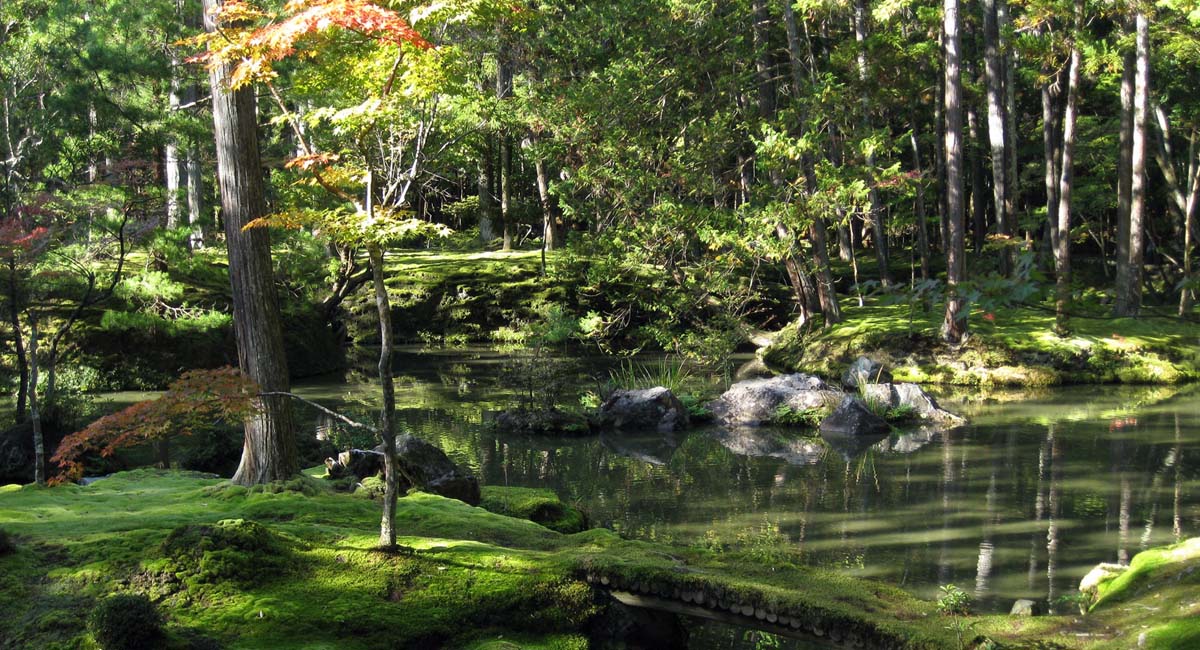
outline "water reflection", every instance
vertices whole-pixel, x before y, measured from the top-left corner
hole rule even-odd
[[[608,433],[574,440],[500,435],[485,427],[486,413],[504,407],[510,396],[498,379],[501,359],[488,354],[409,355],[398,363],[410,375],[402,384],[401,417],[409,429],[437,443],[490,484],[549,487],[588,511],[593,522],[630,536],[683,543],[739,544],[768,535],[810,564],[833,567],[897,584],[931,598],[942,584],[955,583],[974,595],[983,610],[1005,610],[1019,597],[1048,603],[1072,591],[1083,574],[1098,561],[1126,561],[1138,550],[1200,533],[1200,469],[1191,450],[1200,440],[1200,399],[1195,394],[1152,406],[1168,393],[1161,389],[1056,389],[1029,396],[1009,394],[943,396],[944,403],[969,413],[974,424],[944,433],[922,428],[896,433],[864,450],[780,430],[708,428],[672,435]],[[331,398],[363,392],[353,386],[326,384],[307,387],[310,394]]]

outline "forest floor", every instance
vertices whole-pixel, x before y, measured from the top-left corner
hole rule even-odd
[[[943,313],[938,307],[867,303],[863,308],[853,304],[844,308],[844,321],[832,327],[802,332],[792,325],[776,334],[773,342],[759,353],[772,368],[836,377],[860,354],[884,363],[897,381],[980,386],[1036,386],[1103,383],[1170,384],[1200,380],[1200,324],[1172,317],[1112,318],[1095,315],[1073,317],[1069,336],[1056,335],[1053,310],[1036,305],[1009,308],[988,312],[977,310],[970,315],[970,338],[955,350],[939,340]]]
[[[142,593],[153,599],[167,619],[167,648],[341,648],[450,647],[585,648],[610,615],[598,588],[602,581],[632,591],[680,589],[778,614],[802,617],[806,625],[867,641],[867,647],[940,648],[1127,648],[1144,632],[1148,648],[1190,649],[1200,634],[1196,599],[1200,553],[1157,555],[1118,597],[1107,595],[1089,617],[972,617],[951,619],[897,588],[791,564],[787,556],[664,545],[625,540],[603,528],[565,535],[526,520],[504,516],[441,497],[415,493],[401,499],[397,517],[402,552],[389,555],[375,550],[380,505],[362,494],[336,493],[314,470],[293,481],[248,489],[202,474],[145,470],[121,473],[86,486],[0,488],[0,527],[10,535],[16,549],[0,556],[0,648],[95,648],[85,618],[98,600],[113,593]],[[524,492],[505,495],[502,488],[487,488],[488,499],[514,505],[544,498]],[[1146,576],[1165,566],[1172,580],[1163,587]]]

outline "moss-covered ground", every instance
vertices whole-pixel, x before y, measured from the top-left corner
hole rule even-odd
[[[950,620],[898,589],[833,573],[794,566],[786,561],[624,540],[606,529],[564,535],[537,524],[418,492],[401,500],[397,516],[402,552],[387,555],[376,550],[379,505],[366,497],[334,492],[312,476],[252,489],[233,486],[220,479],[190,473],[140,470],[115,475],[87,487],[0,487],[0,527],[12,535],[16,550],[0,556],[0,648],[95,648],[84,621],[97,600],[112,593],[137,592],[153,598],[167,617],[170,647],[285,648],[588,648],[588,622],[601,608],[600,586],[638,592],[702,594],[710,606],[737,605],[802,620],[805,626],[865,640],[868,647],[959,648]],[[1160,592],[1140,593],[1135,586],[1120,603],[1107,595],[1088,618],[1052,617],[1025,619],[986,617],[967,620],[968,640],[989,638],[1005,647],[1115,647],[1149,621],[1135,609],[1155,605]],[[1196,638],[1195,573],[1181,568],[1172,575],[1189,576],[1170,591],[1170,617],[1151,631],[1149,648],[1184,649]],[[489,499],[528,504],[548,497],[492,488]]]
[[[848,304],[844,311],[845,321],[827,329],[802,332],[791,326],[780,332],[771,345],[760,351],[765,361],[773,367],[837,378],[858,355],[868,355],[886,363],[898,381],[967,385],[1034,386],[1080,383],[1118,383],[1171,384],[1200,379],[1200,324],[1163,317],[1122,318],[1078,317],[1071,319],[1071,334],[1061,337],[1054,332],[1054,312],[1033,306],[970,314],[970,339],[958,349],[951,349],[938,339],[943,313],[937,309],[925,310],[905,304],[886,305],[869,303],[863,307]]]

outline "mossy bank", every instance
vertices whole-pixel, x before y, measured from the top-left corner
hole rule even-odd
[[[332,492],[325,482],[310,477],[246,490],[208,475],[142,470],[115,475],[87,487],[0,487],[0,528],[11,534],[12,550],[0,558],[0,648],[96,648],[84,622],[97,601],[117,593],[145,594],[166,618],[166,648],[325,648],[512,647],[585,648],[598,635],[594,626],[606,604],[605,589],[684,594],[688,602],[735,605],[785,620],[802,619],[802,629],[817,629],[866,642],[866,647],[957,648],[957,641],[934,606],[885,585],[795,566],[784,557],[768,562],[735,553],[624,540],[604,529],[565,535],[529,521],[503,516],[437,496],[415,493],[401,500],[397,518],[402,552],[386,555],[375,550],[379,506],[367,497]],[[1022,620],[997,617],[972,619],[972,633],[1005,647],[1021,647],[1035,640],[1068,648],[1091,647],[1099,641],[1077,635],[1081,625],[1114,629],[1104,609],[1081,622],[1061,616]],[[545,495],[490,488],[490,499],[524,505],[543,501]],[[1176,634],[1148,647],[1182,649]]]
[[[872,305],[846,307],[845,321],[823,330],[818,326],[807,332],[791,326],[779,332],[759,354],[768,365],[778,369],[838,377],[855,358],[864,354],[884,363],[897,381],[980,386],[1039,386],[1098,383],[1173,384],[1200,380],[1200,325],[1172,318],[1146,317],[1140,319],[1074,318],[1068,336],[1055,334],[1053,312],[1031,307],[971,313],[969,338],[963,346],[952,350],[939,339],[942,312],[903,305]]]

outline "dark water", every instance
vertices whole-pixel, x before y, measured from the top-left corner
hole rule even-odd
[[[785,552],[808,563],[897,584],[923,597],[935,598],[940,585],[955,584],[972,595],[979,611],[1005,611],[1017,598],[1032,598],[1067,612],[1061,597],[1073,593],[1081,577],[1098,562],[1126,561],[1140,550],[1200,534],[1200,391],[1144,387],[1084,387],[983,395],[975,391],[943,396],[942,405],[970,417],[971,425],[943,433],[905,431],[857,455],[848,455],[787,431],[732,432],[713,427],[672,435],[607,434],[570,440],[500,435],[485,426],[489,413],[510,403],[520,381],[503,372],[506,356],[495,353],[406,351],[397,358],[402,420],[410,430],[441,445],[458,462],[478,473],[486,484],[549,487],[588,512],[593,522],[631,537],[679,543],[752,547],[767,561]],[[350,396],[371,403],[372,387],[327,381],[302,388],[309,396],[337,400]],[[561,377],[555,382],[590,391],[606,369],[585,363],[574,383]],[[693,379],[718,384],[729,379],[697,377]]]

